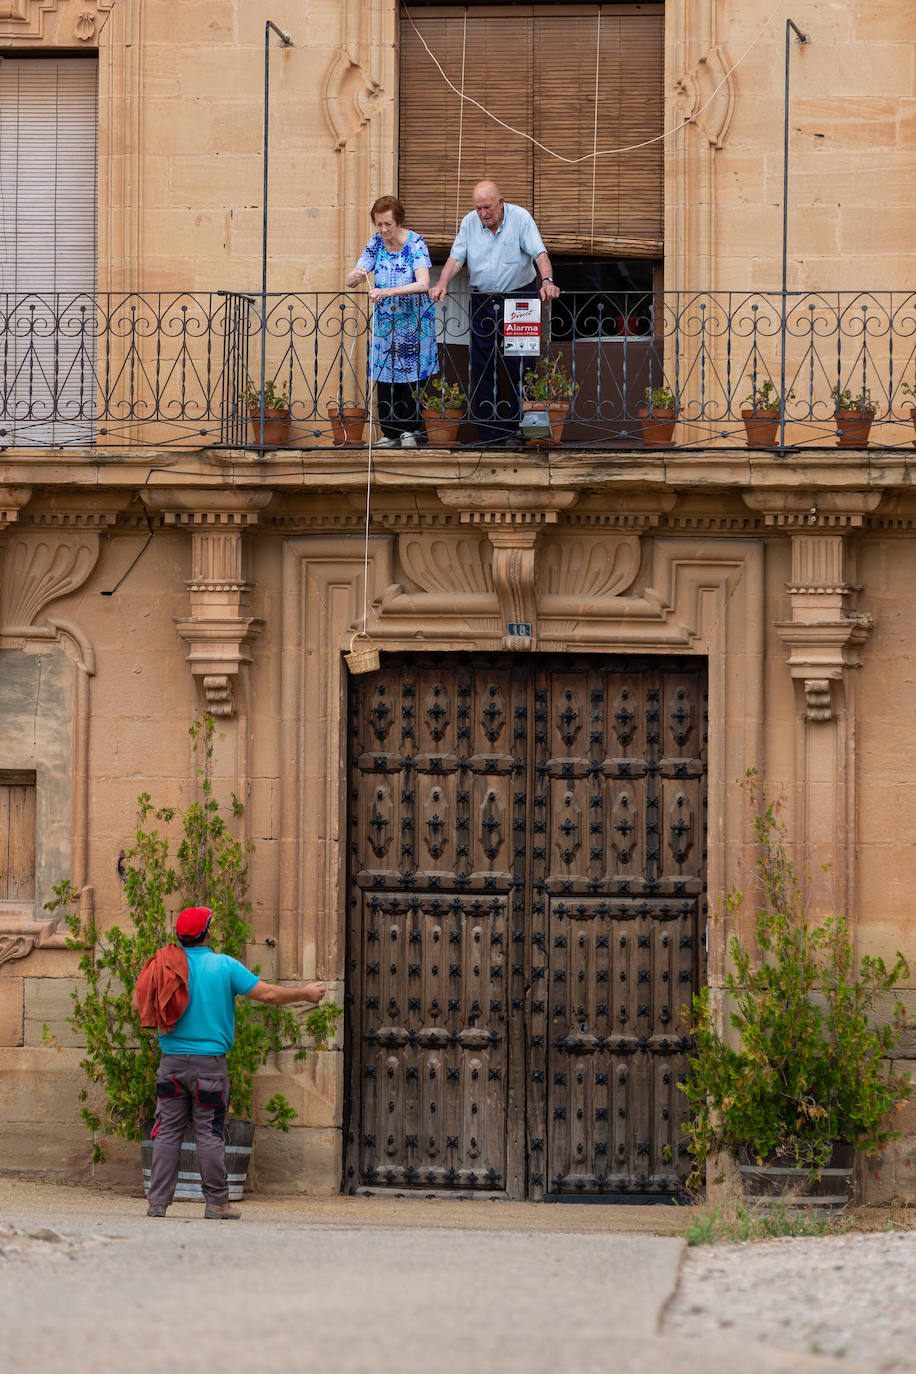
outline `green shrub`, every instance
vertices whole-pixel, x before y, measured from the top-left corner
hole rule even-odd
[[[71,1027],[85,1039],[86,1050],[80,1064],[90,1084],[101,1088],[105,1101],[99,1110],[90,1103],[90,1089],[80,1090],[81,1116],[92,1138],[92,1161],[101,1162],[107,1155],[100,1138],[113,1136],[140,1141],[156,1111],[156,1078],[160,1055],[157,1031],[144,1029],[130,999],[142,964],[166,943],[175,943],[172,912],[187,906],[205,905],[213,910],[209,942],[214,950],[242,959],[251,937],[248,858],[254,849],[235,838],[214,794],[211,774],[214,722],[209,715],[189,730],[198,752],[200,795],[179,817],[174,808],[154,808],[148,793],[140,794],[134,846],[125,856],[126,897],[134,930],[99,930],[93,914],[84,920],[79,914],[76,891],[67,879],[57,885],[46,910],[62,910],[69,933],[68,946],[82,951],[79,968],[86,987],[74,990]],[[306,1057],[305,1035],[319,1048],[332,1036],[342,1008],[328,1001],[308,1012],[303,1027],[294,1011],[242,998],[236,1001],[236,1036],[228,1057],[232,1116],[251,1117],[254,1075],[274,1051],[294,1049],[298,1060]],[[267,1103],[265,1123],[286,1131],[297,1114],[281,1093]],[[170,859],[169,829],[177,819],[180,832],[173,865]],[[232,817],[241,816],[242,804],[232,796]]]
[[[905,1025],[904,1007],[896,998],[889,1025],[873,1022],[878,999],[909,974],[908,966],[900,951],[890,971],[882,959],[865,955],[857,966],[847,923],[836,915],[815,926],[806,919],[803,896],[785,846],[784,829],[772,804],[761,810],[755,802],[755,823],[764,906],[755,919],[755,947],[747,947],[736,934],[729,943],[733,967],[724,984],[731,1003],[730,1020],[740,1040],[733,1046],[720,1035],[706,988],[694,997],[692,1007],[694,1047],[683,1087],[694,1115],[684,1128],[693,1162],[689,1185],[701,1185],[706,1157],[725,1149],[734,1153],[746,1145],[760,1163],[774,1151],[815,1178],[824,1167],[836,1141],[847,1142],[864,1154],[876,1154],[901,1133],[890,1128],[889,1117],[909,1097],[910,1074],[895,1070],[886,1057],[899,1040]],[[730,894],[725,909],[734,918],[743,908],[741,893]]]

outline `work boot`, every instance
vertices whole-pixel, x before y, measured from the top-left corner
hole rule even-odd
[[[167,1208],[165,1205],[149,1205],[147,1211],[147,1217],[158,1218],[162,1218],[166,1216]]]
[[[241,1212],[234,1209],[228,1202],[221,1204],[206,1203],[204,1217],[206,1219],[223,1219],[232,1220],[241,1219]]]

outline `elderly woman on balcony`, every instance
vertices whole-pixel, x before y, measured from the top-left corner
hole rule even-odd
[[[382,448],[415,448],[422,425],[420,414],[420,383],[439,370],[435,333],[435,308],[428,294],[431,260],[424,238],[406,228],[404,206],[394,196],[384,196],[376,200],[369,213],[376,231],[345,281],[349,289],[374,274],[369,296],[374,305],[373,333],[370,375],[377,385],[379,419],[383,436],[376,446]]]

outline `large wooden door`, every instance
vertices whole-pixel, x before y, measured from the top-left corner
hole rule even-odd
[[[706,759],[705,664],[695,659],[391,655],[379,673],[351,680],[348,982],[350,1081],[346,1186],[351,1190],[483,1191],[514,1197],[666,1195],[679,1190],[688,1170],[679,1131],[687,1106],[677,1086],[687,1048],[681,1013],[703,975]]]

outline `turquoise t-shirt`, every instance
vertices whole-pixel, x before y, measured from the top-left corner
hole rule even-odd
[[[171,1032],[160,1033],[159,1041],[162,1053],[223,1055],[233,1044],[235,1032],[235,997],[247,994],[260,979],[237,960],[201,945],[187,948],[190,999],[187,1007]]]

